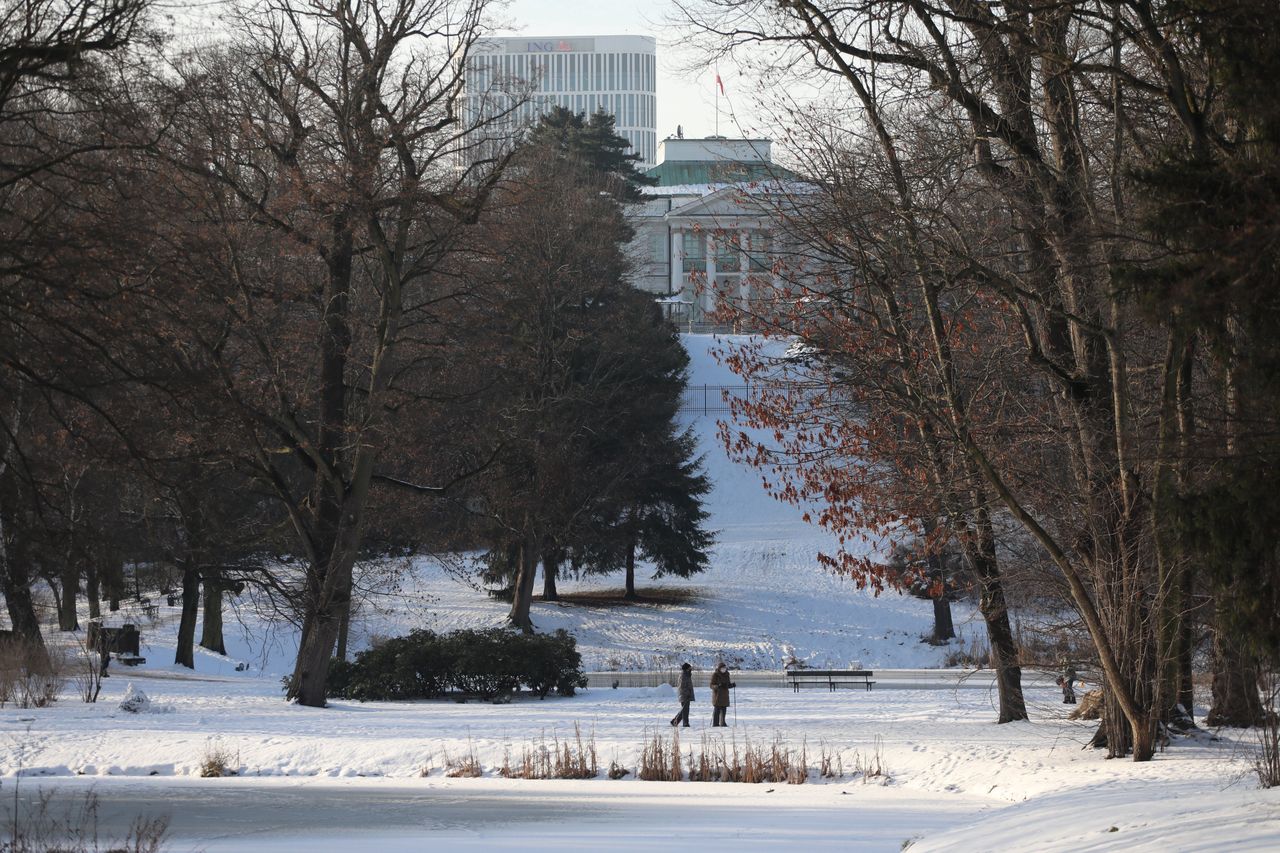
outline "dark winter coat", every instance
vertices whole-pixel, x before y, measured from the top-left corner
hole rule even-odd
[[[724,669],[716,669],[710,677],[710,685],[712,692],[712,701],[713,707],[726,708],[730,706],[730,688],[734,686],[730,679],[730,673]]]
[[[694,701],[695,697],[693,684],[692,675],[690,670],[682,670],[677,689],[678,694],[678,698],[681,703]]]

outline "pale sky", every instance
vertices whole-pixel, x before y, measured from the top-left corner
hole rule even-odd
[[[679,46],[689,35],[667,23],[671,8],[668,0],[620,2],[616,0],[511,0],[501,18],[512,23],[516,29],[503,29],[494,35],[559,36],[648,35],[657,38],[657,137],[659,141],[675,133],[677,125],[682,125],[686,137],[711,135],[715,130],[715,68],[705,68],[698,72],[689,72],[682,66],[690,61],[690,55]],[[720,134],[731,137],[754,133],[748,118],[752,113],[750,95],[733,65],[723,65],[718,69],[727,95],[720,99]],[[734,122],[730,112],[735,112],[742,126]]]
[[[672,11],[671,0],[505,0],[492,7],[498,21],[511,23],[492,35],[559,36],[648,35],[657,39],[657,140],[673,135],[680,124],[687,137],[706,136],[716,132],[716,68],[704,67],[690,72],[686,67],[693,59],[686,47],[690,34],[668,23]],[[757,121],[751,84],[731,62],[718,68],[726,93],[720,100],[719,133],[729,137],[770,134],[752,123]],[[237,0],[155,0],[158,14],[173,21],[175,31],[183,38],[199,39],[209,36],[209,22]]]

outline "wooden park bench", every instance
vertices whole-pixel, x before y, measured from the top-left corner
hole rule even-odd
[[[146,659],[140,655],[140,633],[134,624],[126,624],[121,627],[106,627],[95,621],[91,621],[88,626],[87,647],[102,655],[102,666],[101,671],[105,676],[108,657],[112,657],[122,664],[128,666],[135,666],[145,663]]]
[[[875,683],[872,679],[874,672],[870,670],[828,670],[806,669],[792,669],[785,672],[788,683],[793,687],[795,692],[799,692],[802,686],[815,685],[826,685],[830,691],[835,691],[838,687],[860,685],[869,691]]]

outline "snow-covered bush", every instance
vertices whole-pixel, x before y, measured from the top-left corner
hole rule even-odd
[[[491,700],[509,694],[523,687],[543,698],[552,690],[567,697],[586,684],[575,639],[563,630],[544,635],[526,635],[502,629],[457,631],[443,636],[424,630],[387,640],[367,651],[359,653],[354,662],[333,661],[330,672],[329,696],[360,700],[396,700],[438,697],[452,691]]]
[[[140,690],[131,683],[127,686],[125,695],[119,706],[121,710],[131,713],[144,713],[151,710],[151,701],[144,691]]]
[[[358,654],[354,662],[335,660],[331,663],[328,684],[329,696],[360,700],[394,700],[438,697],[449,689],[449,678],[452,661],[445,639],[428,630],[417,630],[404,637],[385,639],[369,649]]]
[[[551,634],[535,635],[517,635],[520,639],[517,644],[522,657],[521,678],[530,691],[544,698],[553,688],[560,696],[572,696],[578,688],[586,687],[587,681],[581,670],[581,656],[577,651],[575,638],[565,630],[560,629]]]

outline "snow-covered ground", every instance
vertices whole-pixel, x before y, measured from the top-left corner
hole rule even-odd
[[[117,708],[128,679],[114,675],[96,706],[67,699],[49,710],[0,712],[5,787],[21,767],[26,797],[43,787],[71,794],[89,783],[113,807],[104,811],[107,832],[140,812],[171,815],[175,841],[214,850],[282,850],[305,843],[314,850],[347,849],[357,840],[383,850],[418,850],[427,842],[474,849],[497,848],[522,838],[530,849],[671,849],[697,845],[713,850],[789,845],[807,849],[894,850],[914,838],[914,850],[1274,850],[1280,842],[1280,791],[1259,791],[1247,767],[1247,749],[1233,735],[1182,741],[1147,764],[1104,760],[1098,751],[1083,748],[1093,724],[1067,721],[1053,686],[1029,688],[1033,721],[996,726],[989,689],[827,691],[739,685],[734,727],[710,729],[708,692],[700,679],[692,729],[681,730],[681,755],[780,742],[794,751],[805,750],[812,773],[804,785],[634,781],[642,747],[655,733],[669,739],[676,702],[671,688],[591,688],[574,698],[520,699],[506,706],[475,702],[335,703],[325,711],[286,705],[267,678],[199,680],[139,672],[132,682],[154,700],[151,713],[129,714]],[[633,774],[619,780],[530,781],[499,778],[503,762],[577,737],[594,746],[602,771],[615,762]],[[236,778],[198,779],[200,763],[220,751]],[[447,767],[473,757],[484,772],[480,779],[447,779]],[[825,754],[842,773],[826,780],[815,772]],[[869,778],[859,770],[875,764],[887,775]]]
[[[806,754],[814,768],[825,754],[844,768],[839,778],[810,777],[805,785],[641,782],[633,779],[643,745],[655,733],[669,738],[675,696],[669,686],[611,689],[599,679],[578,697],[495,705],[473,702],[349,703],[318,711],[284,704],[278,678],[289,670],[297,639],[288,627],[270,627],[246,601],[227,625],[229,657],[198,651],[195,673],[172,666],[177,610],[162,605],[156,622],[140,619],[148,664],[135,670],[115,668],[97,705],[80,704],[72,694],[46,710],[0,709],[0,807],[11,815],[14,777],[21,772],[22,801],[44,786],[67,798],[93,784],[107,832],[142,812],[171,814],[176,849],[241,850],[417,850],[434,845],[463,849],[750,849],[896,850],[913,840],[912,850],[1280,850],[1280,791],[1259,791],[1249,770],[1249,736],[1226,732],[1178,743],[1148,764],[1108,760],[1084,746],[1093,724],[1067,721],[1049,680],[1027,674],[1030,722],[996,726],[989,680],[977,676],[941,689],[893,689],[882,673],[876,691],[792,691],[766,683],[785,658],[877,669],[939,667],[947,651],[918,642],[931,626],[929,603],[891,593],[876,597],[820,570],[815,555],[835,542],[762,493],[759,474],[730,465],[715,440],[715,417],[690,417],[715,487],[708,503],[719,538],[709,571],[693,579],[660,582],[693,593],[682,605],[602,608],[536,603],[532,616],[539,629],[567,628],[577,636],[588,670],[663,669],[686,658],[703,667],[720,657],[759,674],[740,676],[734,728],[709,729],[709,696],[700,675],[694,728],[683,732],[681,752],[778,742]],[[396,595],[369,598],[355,622],[354,646],[421,626],[438,630],[498,624],[507,608],[434,560],[423,558],[404,565]],[[528,781],[500,778],[503,761],[575,737],[575,727],[595,748],[602,770],[615,762],[633,774],[620,780]],[[711,338],[690,336],[693,385],[735,385],[741,382],[713,360]],[[130,715],[117,707],[130,681],[152,696],[152,712]],[[199,779],[201,762],[222,753],[236,778]],[[446,767],[472,755],[485,774],[477,779],[446,778]],[[620,577],[563,581],[561,592],[620,587]],[[963,645],[982,634],[967,608],[957,608]],[[879,761],[888,775],[868,779],[857,769]]]

